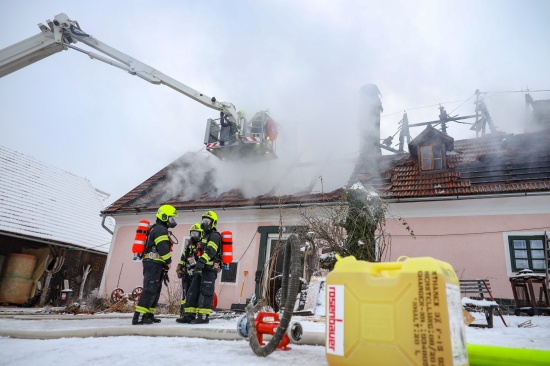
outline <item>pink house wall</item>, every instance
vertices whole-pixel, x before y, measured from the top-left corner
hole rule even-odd
[[[135,221],[135,226],[122,226],[117,228],[113,237],[113,244],[111,247],[104,277],[104,283],[103,287],[105,295],[110,296],[111,292],[118,287],[123,289],[126,293],[130,293],[136,286],[143,286],[142,262],[133,262],[132,247],[137,227],[137,222],[142,219],[138,217]],[[172,231],[181,243],[178,245],[174,246],[173,259],[177,264],[181,250],[181,244],[184,231],[184,227],[175,227]],[[177,278],[175,274],[175,269],[176,265],[175,263],[169,272],[170,277],[170,281],[175,281]]]
[[[400,256],[428,256],[448,262],[453,266],[459,278],[466,279],[489,278],[493,294],[497,298],[513,298],[509,278],[512,273],[508,245],[508,235],[541,235],[550,230],[550,196],[543,196],[504,197],[477,199],[390,203],[391,215],[387,220],[387,230],[392,236],[392,246],[383,261],[394,261]],[[238,209],[218,212],[219,220],[218,231],[229,230],[233,232],[233,261],[238,262],[236,283],[221,282],[221,272],[215,285],[219,308],[230,308],[231,304],[244,302],[254,293],[256,284],[254,278],[257,268],[261,235],[257,231],[259,226],[279,226],[279,209]],[[133,263],[131,249],[138,220],[145,218],[153,222],[153,216],[116,216],[116,226],[101,289],[107,297],[118,286],[130,293],[134,287],[142,285],[142,267],[140,262]],[[182,244],[188,236],[189,227],[199,220],[201,212],[180,212],[177,226],[173,231],[181,245],[174,246],[173,259],[174,263],[169,273],[172,285],[178,282],[174,269],[182,251]],[[300,219],[289,211],[284,214],[284,225],[296,225]],[[405,229],[398,217],[404,218],[416,235],[412,238]],[[163,289],[164,302],[169,294]]]
[[[233,231],[233,262],[238,262],[236,282],[221,282],[222,273],[220,271],[216,282],[215,291],[218,297],[218,308],[230,309],[231,304],[245,303],[255,291],[255,275],[257,268],[261,235],[257,231],[259,226],[271,226],[280,224],[277,215],[273,216],[273,221],[269,219],[260,222],[253,219],[257,214],[252,215],[247,219],[247,213],[242,210],[238,211],[218,213],[219,221],[217,228],[221,233],[226,230]],[[154,222],[151,217],[135,216],[118,217],[114,235],[104,274],[101,290],[104,296],[109,296],[114,289],[118,287],[129,293],[136,287],[143,285],[142,262],[134,262],[131,250],[138,221],[144,219]],[[181,281],[176,275],[175,270],[181,254],[183,240],[188,237],[188,228],[200,218],[200,213],[189,213],[185,212],[179,214],[177,227],[171,230],[181,244],[174,246],[172,255],[173,261],[169,274],[171,286]],[[161,296],[161,302],[167,302],[170,295],[164,285]],[[248,270],[247,276],[243,273]]]
[[[387,225],[388,232],[392,235],[391,252],[387,260],[395,260],[400,256],[429,256],[450,263],[460,279],[489,279],[494,298],[513,298],[509,277],[513,274],[509,258],[507,233],[518,235],[541,235],[546,230],[550,231],[550,214],[517,214],[515,215],[493,215],[473,216],[406,218],[407,222],[415,234],[416,238],[411,237],[404,228],[401,222],[396,219],[388,220]]]

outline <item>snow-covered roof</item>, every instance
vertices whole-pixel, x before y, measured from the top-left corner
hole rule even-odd
[[[105,208],[101,200],[105,198],[105,192],[96,190],[91,184],[89,180],[52,166],[0,145],[0,234],[14,235],[40,241],[83,248],[101,252],[108,252],[112,237],[101,225],[100,211]],[[112,222],[105,222],[106,226],[113,228]]]

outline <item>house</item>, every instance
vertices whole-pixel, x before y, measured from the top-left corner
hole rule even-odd
[[[391,254],[386,260],[395,260],[400,256],[430,256],[451,263],[460,279],[490,279],[494,298],[513,299],[509,277],[527,267],[544,275],[546,264],[543,250],[550,225],[550,129],[518,135],[506,134],[492,134],[477,138],[456,141],[432,127],[428,127],[409,144],[409,153],[384,156],[379,164],[377,172],[370,171],[368,166],[359,166],[350,181],[359,182],[365,186],[373,186],[389,202],[392,212],[396,217],[386,221],[392,237]],[[404,219],[414,232],[414,237],[407,231],[397,217]]]
[[[0,302],[22,304],[29,300],[36,303],[57,305],[63,290],[72,290],[74,298],[87,296],[93,290],[99,287],[112,235],[102,227],[102,219],[98,214],[104,207],[102,200],[108,197],[106,193],[95,189],[88,180],[44,163],[39,160],[0,145],[0,273]],[[23,282],[10,279],[21,275],[10,276],[9,268],[19,269],[28,266],[28,278]],[[16,300],[3,292],[22,292]],[[104,221],[103,226],[113,228],[112,222]],[[9,263],[17,260],[21,263]]]
[[[255,292],[261,293],[260,284],[268,281],[267,275],[262,277],[264,266],[269,260],[279,239],[285,240],[295,230],[300,221],[299,211],[337,202],[342,198],[344,190],[340,189],[326,194],[320,193],[306,193],[280,196],[264,195],[246,198],[237,188],[220,194],[208,191],[193,199],[182,199],[186,190],[182,188],[181,193],[167,199],[164,194],[174,175],[178,175],[181,168],[202,158],[196,154],[185,154],[105,209],[102,213],[105,217],[110,216],[116,218],[116,225],[101,287],[102,293],[107,296],[118,287],[128,292],[142,284],[142,262],[134,262],[131,249],[139,220],[146,219],[153,224],[157,208],[164,203],[174,205],[178,211],[177,226],[171,231],[180,244],[174,245],[172,255],[174,264],[179,260],[185,241],[189,239],[189,227],[201,220],[201,214],[208,210],[215,210],[219,219],[217,227],[219,231],[231,230],[233,238],[233,262],[228,270],[222,270],[216,282],[216,292],[218,300],[218,307],[228,309],[234,304],[243,304]],[[164,287],[161,302],[180,301],[173,298],[175,291],[167,291]],[[178,281],[173,265],[169,272],[172,286]],[[279,228],[282,221],[281,234]]]
[[[390,204],[391,216],[387,220],[387,231],[391,236],[391,247],[383,261],[394,261],[401,256],[430,256],[450,263],[461,279],[490,278],[493,296],[504,304],[510,304],[513,298],[509,278],[526,267],[543,274],[547,265],[543,249],[547,242],[546,234],[550,229],[550,131],[544,123],[537,126],[536,132],[515,135],[496,132],[471,139],[457,140],[429,124],[422,132],[408,143],[408,152],[398,151],[393,155],[382,155],[379,144],[381,103],[378,98],[379,90],[372,85],[362,88],[364,128],[361,154],[347,183],[347,188],[359,185],[376,189]],[[228,308],[233,304],[242,303],[253,293],[260,297],[265,293],[270,276],[262,276],[265,263],[269,261],[276,242],[282,240],[300,224],[300,215],[304,210],[339,204],[346,190],[339,189],[326,193],[304,192],[286,195],[269,195],[245,196],[239,188],[223,191],[210,190],[191,197],[185,194],[185,187],[166,195],[167,187],[180,166],[188,166],[193,159],[184,155],[104,210],[101,215],[116,217],[116,227],[101,288],[107,294],[121,284],[125,289],[141,285],[141,264],[131,262],[131,246],[138,220],[143,219],[153,221],[157,207],[164,202],[174,205],[180,214],[174,233],[181,243],[188,237],[188,228],[199,220],[202,212],[208,209],[218,212],[220,229],[232,231],[234,244],[231,270],[222,272],[216,283],[219,308]],[[173,254],[177,261],[181,252],[181,246]],[[402,219],[406,221],[414,235],[404,227]],[[176,278],[172,268],[170,276]]]

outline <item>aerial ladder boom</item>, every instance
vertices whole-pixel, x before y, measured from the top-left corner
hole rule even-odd
[[[41,33],[6,48],[0,51],[0,78],[63,50],[73,49],[83,53],[94,59],[124,70],[153,84],[163,84],[210,108],[220,111],[220,119],[208,119],[204,143],[209,151],[223,160],[228,159],[267,160],[275,158],[273,142],[277,134],[275,124],[265,112],[258,112],[251,121],[247,122],[243,114],[237,112],[232,103],[217,101],[215,97],[210,97],[186,85],[142,62],[100,41],[82,30],[77,22],[70,19],[63,13],[56,16],[53,21],[47,20],[48,27],[39,23]],[[98,51],[103,54],[96,53],[75,46],[78,41]],[[262,146],[253,147],[249,143]],[[258,124],[261,128],[258,134]]]
[[[56,42],[53,37],[50,37],[44,33],[40,33],[23,41],[6,48],[0,52],[0,77],[2,77],[58,52],[63,51],[63,45]]]

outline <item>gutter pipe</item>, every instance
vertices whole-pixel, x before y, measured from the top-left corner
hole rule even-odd
[[[439,196],[424,197],[408,198],[384,198],[384,200],[390,203],[419,202],[426,201],[441,201],[460,200],[475,199],[498,198],[516,197],[537,196],[541,196],[550,195],[550,192],[524,192],[522,193],[493,194],[473,195],[461,195]]]
[[[114,232],[105,225],[105,221],[107,217],[111,216],[112,217],[111,215],[101,215],[102,217],[102,221],[101,226],[112,235],[114,235]]]
[[[308,203],[277,205],[256,205],[233,207],[207,207],[215,211],[219,210],[224,211],[235,210],[258,209],[264,209],[287,208],[312,207],[319,206],[333,206],[340,205],[342,202],[329,202],[325,203]],[[116,213],[101,214],[102,217],[111,216],[111,217],[118,216],[133,214],[137,215],[147,213],[147,211],[141,210],[139,212],[135,211],[128,211]],[[178,212],[195,212],[200,210],[207,209],[206,208],[182,209],[177,209]],[[149,212],[154,214],[154,211]]]
[[[430,201],[443,201],[460,200],[475,199],[496,198],[515,197],[538,196],[543,196],[550,195],[550,192],[525,192],[521,193],[495,194],[471,195],[432,196],[431,197],[399,198],[383,198],[386,202],[393,203],[417,202]],[[235,210],[260,209],[293,208],[323,206],[334,206],[342,204],[339,202],[313,203],[285,204],[286,205],[256,205],[233,207],[208,207],[214,210],[220,210],[224,211]],[[105,214],[100,214],[104,219],[108,216],[114,217],[132,214],[138,215],[139,214],[146,213],[146,211],[132,212],[131,211]],[[182,209],[178,209],[179,212],[194,212],[207,208]],[[112,233],[109,228],[104,228],[108,231]]]

